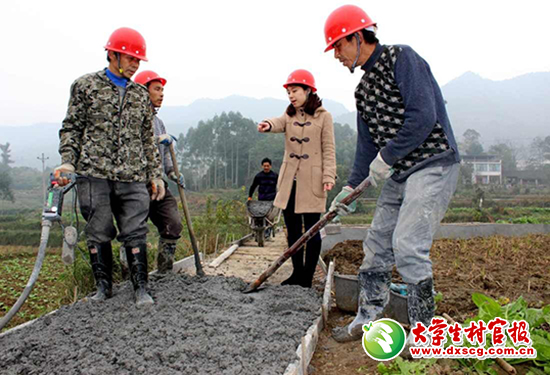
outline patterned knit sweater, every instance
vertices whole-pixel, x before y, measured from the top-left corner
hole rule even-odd
[[[457,146],[446,111],[443,97],[427,63],[409,46],[383,46],[378,44],[370,58],[362,67],[365,72],[355,91],[357,111],[358,142],[355,161],[349,184],[355,188],[368,175],[369,165],[380,150],[383,160],[393,167],[395,172],[392,178],[399,182],[404,181],[410,174],[429,165],[448,165],[458,162],[459,158]]]

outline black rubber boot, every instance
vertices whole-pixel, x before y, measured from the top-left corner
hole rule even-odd
[[[176,249],[176,244],[175,240],[168,240],[160,238],[159,241],[158,251],[157,258],[157,269],[159,273],[167,273],[172,271],[173,267],[174,258]]]
[[[304,252],[303,247],[297,252],[291,258],[293,266],[293,271],[290,277],[282,282],[281,285],[301,285],[304,269],[304,264],[303,257]]]
[[[321,249],[321,241],[312,241],[310,240],[307,244],[306,253],[306,257],[303,275],[300,285],[306,288],[311,288]]]
[[[409,323],[413,329],[417,323],[422,323],[425,327],[429,327],[435,311],[435,305],[433,287],[433,278],[428,278],[415,285],[413,284],[408,284],[407,287],[408,301],[407,299]],[[412,358],[409,348],[414,345],[414,341],[412,333],[409,333],[405,347],[400,355],[403,358],[408,359]]]
[[[152,298],[147,291],[148,278],[147,257],[147,245],[143,243],[132,247],[128,246],[125,246],[128,261],[130,269],[131,280],[133,285],[135,301],[138,308],[149,306],[153,304],[154,302]]]
[[[361,271],[358,276],[360,290],[358,302],[358,312],[354,321],[347,326],[333,329],[332,337],[339,342],[345,342],[359,340],[361,339],[363,332],[362,328],[364,324],[375,321],[383,317],[383,311],[389,300],[389,293],[391,281],[391,272],[379,272]]]
[[[112,269],[113,263],[111,242],[107,242],[105,243],[89,245],[90,263],[91,261],[92,270],[96,283],[97,291],[95,295],[91,297],[92,300],[97,301],[103,301],[112,296]]]

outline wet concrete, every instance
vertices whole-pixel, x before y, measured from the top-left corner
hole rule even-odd
[[[255,294],[241,294],[246,285],[241,279],[216,276],[196,277],[180,274],[150,280],[150,288],[156,304],[149,309],[139,310],[134,307],[130,283],[121,284],[113,298],[102,303],[85,300],[63,307],[54,315],[41,318],[31,325],[0,337],[0,373],[5,374],[203,374],[282,374],[289,363],[296,360],[296,350],[301,338],[318,315],[320,298],[314,291],[295,286],[268,286]]]

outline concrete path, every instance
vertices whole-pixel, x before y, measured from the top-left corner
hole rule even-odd
[[[252,282],[272,264],[287,248],[287,241],[284,231],[278,231],[274,239],[272,236],[269,241],[266,241],[264,247],[258,247],[256,241],[252,240],[247,241],[244,245],[239,247],[233,254],[216,268],[207,266],[215,257],[207,259],[203,264],[205,272],[210,275],[236,276],[247,282]],[[289,259],[279,270],[265,282],[269,284],[279,284],[284,280],[289,277],[292,271],[292,264]]]

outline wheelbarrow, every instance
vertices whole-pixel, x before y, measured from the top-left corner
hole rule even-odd
[[[250,229],[254,232],[256,241],[257,241],[259,247],[264,247],[265,239],[271,235],[275,236],[274,228],[279,221],[280,217],[280,210],[273,206],[273,201],[257,201],[251,200],[247,202],[247,211],[249,218],[249,223]]]

